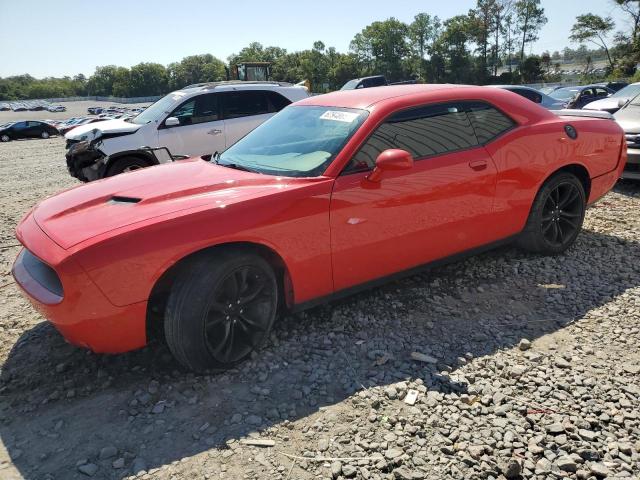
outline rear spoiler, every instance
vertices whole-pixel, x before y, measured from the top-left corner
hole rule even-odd
[[[561,109],[559,110],[550,110],[558,116],[566,116],[579,117],[596,118],[614,120],[613,114],[603,111],[591,110],[569,109]]]

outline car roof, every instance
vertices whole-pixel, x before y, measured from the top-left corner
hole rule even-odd
[[[342,90],[322,95],[313,96],[296,102],[296,105],[330,106],[347,108],[366,109],[376,104],[400,97],[417,96],[422,97],[427,96],[426,101],[438,100],[439,93],[456,91],[463,92],[470,98],[475,95],[478,99],[482,97],[482,92],[486,92],[485,87],[451,84],[409,84],[407,85],[398,85],[374,87],[362,89],[348,90]]]
[[[295,86],[292,84],[285,82],[259,81],[227,81],[225,82],[212,82],[189,85],[179,90],[180,91],[189,94],[205,91],[217,90],[221,91],[238,90],[242,90],[247,89],[251,90],[262,89],[271,90],[283,88],[294,88],[299,89],[305,87]]]

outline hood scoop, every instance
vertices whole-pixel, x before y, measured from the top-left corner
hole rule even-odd
[[[141,201],[142,200],[141,198],[122,196],[112,196],[108,201],[107,203],[120,204],[135,204]]]

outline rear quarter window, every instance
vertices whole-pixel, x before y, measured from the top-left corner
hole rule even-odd
[[[494,107],[483,102],[469,102],[466,107],[467,112],[476,134],[479,144],[486,144],[509,130],[517,125],[514,121]]]

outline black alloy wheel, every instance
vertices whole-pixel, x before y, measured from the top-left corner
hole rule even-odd
[[[528,251],[552,255],[562,253],[574,243],[582,228],[586,207],[586,199],[585,186],[572,172],[558,172],[546,181],[541,187],[534,200],[524,229],[518,239],[518,245]]]
[[[233,367],[248,357],[261,346],[268,337],[277,315],[279,299],[278,281],[271,265],[261,256],[247,249],[230,247],[226,248],[221,247],[197,254],[181,263],[168,296],[164,321],[165,337],[170,350],[179,362],[195,371],[225,370]]]
[[[271,328],[271,310],[275,300],[275,291],[270,286],[270,280],[260,268],[252,265],[246,265],[237,268],[226,275],[218,284],[214,290],[209,304],[204,327],[206,343],[209,351],[216,361],[222,364],[233,364],[250,354],[261,342],[266,332]]]
[[[581,228],[583,212],[583,201],[581,193],[576,185],[570,182],[564,182],[557,185],[549,193],[544,204],[541,221],[542,234],[548,243],[556,247],[563,247],[565,243],[574,238],[576,234]]]

